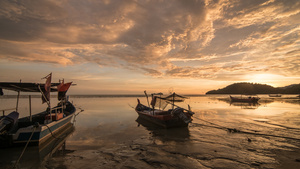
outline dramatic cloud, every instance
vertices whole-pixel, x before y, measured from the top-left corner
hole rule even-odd
[[[64,65],[73,65],[85,63],[95,63],[102,67],[114,67],[126,69],[157,77],[169,77],[226,80],[230,77],[243,80],[242,75],[254,73],[274,73],[289,76],[299,75],[300,55],[300,2],[296,0],[257,0],[253,1],[233,0],[164,0],[160,1],[128,0],[90,0],[86,1],[74,0],[64,0],[60,1],[46,0],[41,1],[33,0],[1,0],[0,5],[0,59],[22,62],[43,62]]]

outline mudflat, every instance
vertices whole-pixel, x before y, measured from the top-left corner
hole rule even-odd
[[[259,105],[228,103],[228,96],[204,96],[202,97],[191,97],[189,102],[181,103],[183,106],[189,104],[195,113],[192,123],[186,128],[162,129],[150,123],[139,119],[137,114],[133,108],[136,103],[136,98],[72,98],[84,111],[77,116],[74,125],[75,130],[64,140],[65,145],[60,147],[54,152],[42,159],[37,163],[28,164],[21,160],[18,166],[21,168],[29,165],[44,168],[232,168],[300,168],[300,116],[298,100],[281,100],[262,98]],[[15,159],[5,161],[1,160],[1,164],[8,167]],[[141,99],[145,104],[146,100]]]

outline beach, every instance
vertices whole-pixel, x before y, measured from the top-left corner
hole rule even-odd
[[[259,96],[262,98],[257,105],[236,103],[230,103],[227,95],[211,95],[207,96],[194,96],[179,105],[183,107],[190,105],[194,114],[192,123],[186,128],[162,129],[138,118],[134,108],[137,103],[137,97],[101,97],[71,96],[70,100],[76,105],[77,111],[84,110],[77,115],[74,121],[73,129],[70,133],[61,135],[66,136],[58,146],[51,146],[57,148],[33,163],[28,162],[28,157],[20,160],[18,168],[141,168],[284,168],[295,169],[300,167],[300,121],[299,100],[294,99],[290,96],[279,98],[268,98],[268,96]],[[8,148],[0,150],[1,157],[6,153],[13,151],[16,155],[10,157],[2,158],[0,162],[2,166],[10,167],[15,162],[22,147],[17,150]],[[145,97],[139,97],[142,103],[147,104]],[[25,152],[29,153],[35,147],[30,147]],[[35,107],[36,111],[44,107]],[[38,97],[32,101],[39,102]],[[14,102],[10,98],[8,102]]]

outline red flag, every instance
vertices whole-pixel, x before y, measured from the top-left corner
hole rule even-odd
[[[152,99],[151,104],[153,108],[155,107],[157,96],[154,96]]]
[[[65,95],[72,83],[73,82],[66,83],[65,84],[63,80],[61,84],[57,86],[58,92],[58,100],[60,100],[64,99]]]
[[[46,78],[45,86],[44,87],[45,91],[43,93],[44,96],[42,98],[42,103],[44,103],[50,100],[51,85],[51,83],[52,73],[51,73],[45,77],[43,78]]]
[[[64,78],[62,81],[59,80],[59,82],[61,82],[58,86],[57,87],[58,92],[59,90],[64,84]]]

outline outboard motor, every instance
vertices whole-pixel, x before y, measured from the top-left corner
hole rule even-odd
[[[175,108],[172,112],[173,115],[177,116],[186,123],[190,123],[191,121],[191,119],[187,117],[187,116],[184,112],[182,108]]]
[[[4,133],[5,132],[9,132],[11,130],[18,120],[19,116],[19,113],[15,111],[12,112],[6,116],[2,116],[0,120],[0,134]]]

